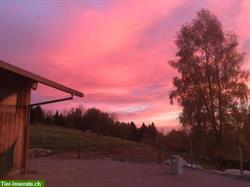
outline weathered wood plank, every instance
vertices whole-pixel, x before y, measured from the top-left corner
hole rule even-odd
[[[6,112],[0,112],[0,153],[1,153],[5,152],[8,147],[16,140],[17,140],[14,152],[14,167],[16,167],[12,169],[19,169],[23,168],[25,163],[24,161],[25,155],[24,157],[26,146],[26,136],[27,122],[28,106],[30,102],[30,95],[31,89],[26,87],[22,88],[18,88],[17,91],[18,94],[17,101],[16,113]]]

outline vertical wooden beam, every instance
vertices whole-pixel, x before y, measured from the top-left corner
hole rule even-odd
[[[25,137],[24,145],[25,143],[24,151],[23,156],[24,154],[24,173],[27,174],[27,160],[29,155],[27,154],[29,154],[28,149],[29,151],[29,134],[30,118],[30,106],[29,108],[30,98],[31,91],[32,90],[28,89],[26,91],[25,103],[25,107],[26,121],[24,131],[25,129],[25,135],[24,139]]]

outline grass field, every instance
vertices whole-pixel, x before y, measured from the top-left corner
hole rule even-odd
[[[125,140],[124,141],[118,138],[103,136],[90,133],[85,133],[81,131],[72,129],[64,128],[57,126],[39,124],[35,124],[30,126],[30,148],[47,148],[52,149],[53,153],[72,152],[77,152],[80,146],[81,155],[93,155],[99,157],[110,156],[117,159],[121,158],[121,146],[123,149],[123,157],[125,160],[140,161],[159,161],[159,149],[153,146],[147,145]],[[162,160],[166,159],[168,156],[167,152],[163,151],[162,150],[161,157]]]
[[[121,154],[121,144],[122,140],[118,138],[113,137],[103,136],[91,133],[85,133],[81,131],[77,130],[60,127],[51,125],[36,124],[30,126],[30,148],[47,148],[52,150],[53,154],[57,153],[56,156],[60,155],[65,158],[76,158],[80,149],[82,159],[83,158],[91,159],[96,158],[104,158],[121,159],[121,155],[124,160],[133,161],[152,161],[156,162],[159,161],[159,149],[156,147],[144,144],[131,141],[123,140],[123,154]],[[194,158],[194,163],[202,165],[204,168],[215,169],[219,169],[223,167],[218,165],[217,161],[198,160],[198,158]],[[178,154],[164,149],[161,154],[161,161],[168,159],[171,154]],[[239,165],[237,159],[232,163],[230,162],[229,166],[225,165],[224,167],[229,168],[233,166],[236,167]],[[190,161],[189,158],[182,155],[186,160]],[[248,165],[246,162],[245,165],[248,169]]]

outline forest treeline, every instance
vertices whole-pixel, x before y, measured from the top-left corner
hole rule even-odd
[[[220,147],[214,147],[213,140],[212,142],[213,137],[209,134],[204,132],[204,129],[195,128],[192,133],[192,137],[182,128],[178,129],[174,129],[164,135],[157,129],[154,123],[148,124],[143,123],[139,126],[132,122],[120,122],[115,114],[111,114],[107,113],[95,108],[91,108],[85,111],[82,107],[73,108],[67,111],[61,112],[49,112],[44,110],[39,106],[31,109],[31,124],[42,123],[46,125],[56,125],[68,128],[76,129],[81,130],[85,132],[89,132],[103,135],[107,136],[111,136],[123,139],[150,144],[159,144],[163,145],[167,148],[173,150],[177,152],[186,152],[189,148],[190,140],[192,140],[193,146],[197,148],[205,147],[210,149],[214,148],[215,149]],[[242,128],[242,142],[246,147],[250,147],[250,107],[246,120]],[[236,132],[233,136],[233,132],[226,138],[227,143],[227,147],[234,147],[238,145],[238,136]]]
[[[148,124],[142,123],[138,128],[134,122],[120,122],[117,118],[115,114],[111,114],[107,113],[95,108],[91,108],[85,111],[82,107],[73,108],[67,111],[61,112],[56,111],[55,113],[45,111],[39,106],[36,107],[31,109],[31,124],[41,123],[49,125],[49,124],[58,125],[64,127],[76,129],[86,132],[89,132],[107,136],[111,136],[138,142],[141,142],[149,144],[155,144],[157,138],[160,134],[156,128],[154,123]]]

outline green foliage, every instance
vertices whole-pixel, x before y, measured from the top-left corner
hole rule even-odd
[[[45,114],[41,107],[40,106],[36,106],[38,107],[31,108],[30,113],[31,118],[30,119],[31,123],[36,123],[43,122],[45,115]]]
[[[164,138],[164,140],[166,148],[177,152],[183,153],[187,152],[188,143],[187,138],[185,132],[178,130],[171,130]]]
[[[141,128],[137,128],[134,122],[127,123],[118,121],[116,116],[113,114],[106,113],[100,110],[95,108],[91,108],[86,111],[81,107],[73,108],[69,111],[65,111],[64,113],[60,113],[56,110],[55,114],[51,113],[45,112],[40,108],[35,110],[40,112],[33,112],[34,116],[32,116],[33,121],[38,122],[36,121],[42,122],[48,124],[54,124],[65,127],[82,130],[82,131],[96,133],[101,135],[110,136],[121,138],[138,142],[142,142],[150,144],[155,144],[155,140],[159,133],[155,127],[154,123],[147,125],[143,124]],[[36,114],[38,113],[45,114],[43,119],[37,118],[37,116],[42,116]]]
[[[182,108],[182,112],[180,116],[180,121],[184,127],[188,127],[191,131],[191,134],[197,142],[207,142],[211,141],[218,145],[229,144],[231,138],[239,135],[239,126],[242,127],[243,121],[246,115],[246,108],[248,105],[249,90],[246,83],[249,76],[249,72],[242,70],[245,54],[238,51],[238,45],[237,36],[231,32],[224,32],[220,21],[208,10],[203,9],[198,12],[196,17],[191,23],[184,25],[178,33],[175,42],[178,50],[176,54],[177,60],[168,62],[171,66],[178,70],[180,75],[174,78],[173,83],[176,89],[171,92],[170,99],[172,104],[175,100]]]

